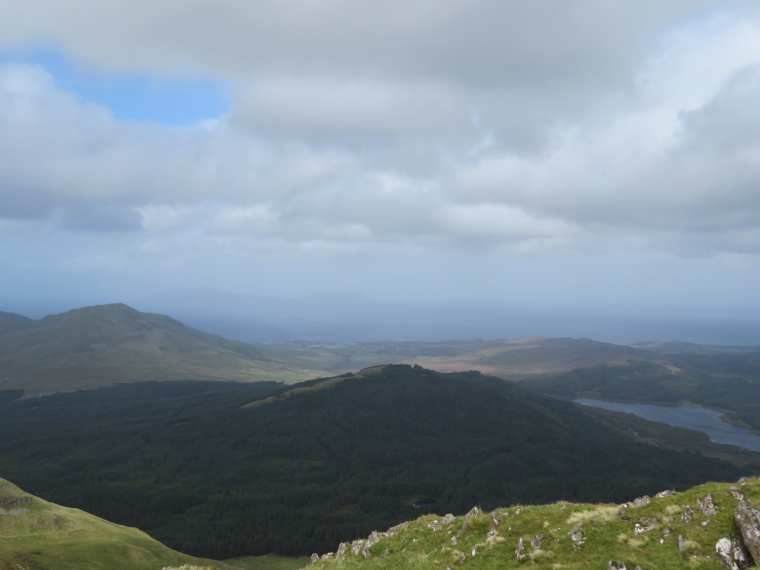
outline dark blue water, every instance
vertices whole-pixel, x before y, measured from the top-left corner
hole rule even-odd
[[[707,408],[645,404],[620,403],[590,399],[577,399],[573,401],[584,405],[602,408],[607,410],[631,413],[648,420],[664,423],[672,426],[688,428],[706,433],[711,441],[718,443],[736,445],[748,450],[760,452],[760,436],[754,434],[743,428],[726,423],[720,419],[722,412]]]

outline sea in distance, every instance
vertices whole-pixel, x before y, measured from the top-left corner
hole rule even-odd
[[[623,403],[589,399],[576,399],[575,402],[583,405],[602,408],[609,410],[634,414],[645,419],[679,427],[700,431],[707,434],[712,442],[735,445],[747,450],[760,452],[760,436],[753,433],[741,427],[728,424],[721,419],[723,412],[709,408],[631,403]]]

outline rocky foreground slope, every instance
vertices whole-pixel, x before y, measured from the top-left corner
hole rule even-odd
[[[531,567],[553,569],[639,569],[644,570],[685,568],[705,570],[756,568],[760,558],[760,478],[743,478],[736,484],[708,483],[681,493],[664,491],[652,497],[641,497],[622,505],[600,505],[559,502],[542,506],[515,506],[482,513],[476,506],[465,516],[427,516],[395,526],[385,532],[374,532],[366,539],[340,544],[334,553],[312,556],[311,570],[350,569],[456,569],[501,569]]]

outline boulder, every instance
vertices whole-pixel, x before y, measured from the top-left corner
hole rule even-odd
[[[703,497],[697,499],[697,504],[705,516],[714,516],[717,512],[717,508],[714,504],[711,495],[708,494]]]
[[[521,560],[526,557],[525,556],[525,546],[523,538],[519,538],[515,551],[515,556],[517,560]]]
[[[645,496],[634,499],[631,506],[634,508],[639,508],[648,505],[651,501],[651,497],[647,495],[643,495]]]
[[[715,546],[715,551],[720,562],[730,570],[740,570],[750,566],[749,557],[743,544],[739,541],[728,537],[725,537],[718,540]]]
[[[749,503],[742,501],[737,506],[735,510],[734,517],[737,525],[741,532],[745,545],[755,564],[760,565],[760,511],[752,507]]]

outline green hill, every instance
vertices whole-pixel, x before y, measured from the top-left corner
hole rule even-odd
[[[461,517],[428,515],[407,523],[399,524],[385,532],[374,532],[367,538],[337,545],[334,551],[320,556],[314,555],[308,568],[313,570],[348,569],[369,570],[400,569],[417,570],[455,568],[478,570],[483,569],[537,568],[575,570],[635,569],[656,570],[682,569],[721,570],[727,568],[756,568],[746,547],[747,541],[735,518],[736,507],[749,508],[760,501],[760,479],[743,479],[738,484],[718,483],[704,484],[681,493],[666,491],[653,497],[642,497],[625,505],[609,504],[578,504],[561,501],[541,506],[513,506],[484,512],[476,508]],[[751,527],[757,532],[759,519]],[[727,555],[718,554],[719,549],[727,551]]]
[[[306,372],[273,359],[261,349],[249,344],[226,339],[190,328],[167,316],[140,312],[121,303],[81,308],[36,320],[2,316],[0,326],[5,330],[0,343],[0,389],[22,389],[29,393],[87,388],[123,382],[154,380],[229,380],[246,382],[267,379],[294,381],[310,377]]]
[[[286,386],[273,383],[171,382],[130,384],[24,400],[0,400],[0,473],[36,494],[145,531],[173,549],[213,559],[272,553],[295,555],[333,548],[338,542],[430,512],[465,513],[474,503],[490,510],[504,504],[570,501],[616,501],[665,488],[681,489],[710,480],[731,480],[759,470],[757,453],[733,460],[738,450],[701,440],[689,441],[685,433],[647,422],[576,405],[474,372],[442,374],[416,366],[392,365],[347,375]],[[680,439],[681,447],[659,443]]]
[[[0,570],[113,570],[118,569],[143,570],[158,570],[164,567],[188,565],[207,568],[228,569],[228,565],[184,555],[168,548],[137,529],[114,524],[77,509],[66,508],[27,494],[4,479],[0,479]]]

